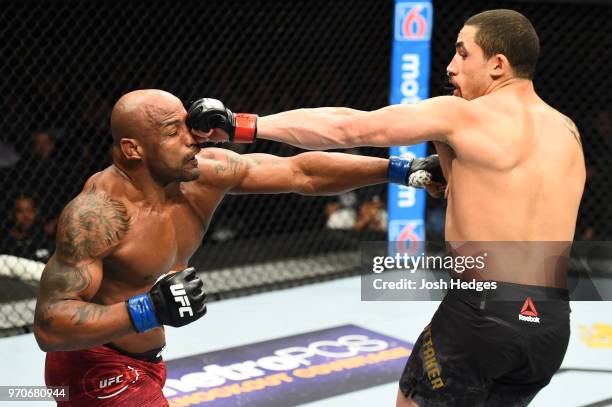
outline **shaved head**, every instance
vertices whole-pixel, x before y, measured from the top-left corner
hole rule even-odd
[[[200,173],[196,156],[200,149],[186,122],[187,113],[180,99],[170,93],[155,89],[133,91],[124,95],[116,102],[111,115],[111,130],[114,142],[113,155],[113,164],[120,167],[124,172],[150,177],[159,184],[166,185],[172,182],[187,182],[197,179]]]
[[[114,143],[117,146],[122,138],[131,138],[142,141],[144,136],[157,126],[161,124],[176,111],[177,105],[182,106],[181,101],[175,96],[170,93],[161,90],[153,89],[144,89],[130,92],[122,96],[116,103],[113,108],[111,116],[111,130]]]

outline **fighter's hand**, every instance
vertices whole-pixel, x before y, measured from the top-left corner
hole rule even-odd
[[[220,143],[229,142],[229,135],[223,130],[217,128],[211,129],[207,132],[191,128],[191,131],[198,145],[199,144],[203,144],[207,142]]]
[[[433,197],[438,198],[443,194],[446,187],[446,183],[441,169],[438,155],[434,154],[424,158],[407,159],[398,157],[390,157],[388,172],[389,182],[397,183],[417,188],[424,188]]]
[[[179,327],[191,323],[206,314],[206,295],[203,290],[203,282],[196,276],[194,267],[190,267],[182,271],[162,276],[148,293],[135,296],[131,298],[126,302],[129,315],[136,331],[140,333],[164,325]]]
[[[191,128],[196,140],[219,142],[248,143],[254,142],[257,131],[257,115],[252,114],[240,113],[235,114],[230,110],[219,100],[207,98],[203,98],[191,103],[187,111],[187,116],[186,123]]]

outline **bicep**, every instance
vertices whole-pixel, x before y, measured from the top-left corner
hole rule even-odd
[[[72,264],[60,259],[56,254],[51,257],[41,276],[36,305],[34,323],[37,340],[43,340],[38,337],[44,332],[49,332],[55,329],[62,329],[68,321],[83,321],[82,317],[88,308],[82,307],[75,309],[73,305],[80,302],[88,303],[96,295],[102,280],[102,270],[101,261],[93,261],[80,264]]]
[[[292,159],[266,154],[248,154],[241,156],[242,164],[244,170],[241,177],[235,185],[229,192],[233,194],[264,193],[274,193],[291,192],[295,190],[294,186],[299,183],[301,179],[301,175],[296,169]]]
[[[357,132],[363,136],[359,144],[380,147],[399,145],[412,145],[427,141],[439,141],[448,143],[456,127],[469,120],[469,116],[465,114],[467,102],[459,98],[451,97],[438,97],[425,100],[415,104],[407,104],[393,105],[374,111],[363,114],[356,120]]]
[[[292,192],[292,187],[295,183],[295,167],[290,159],[267,154],[247,154],[241,155],[229,150],[214,148],[206,148],[200,155],[201,160],[200,165],[202,173],[199,183],[207,188],[212,188],[223,193],[238,194],[271,193]]]
[[[291,188],[293,176],[293,167],[289,159],[266,154],[247,154],[241,155],[229,150],[214,148],[208,148],[200,154],[202,159],[200,166],[202,173],[200,180],[201,186],[232,194],[291,192]]]
[[[38,298],[40,302],[52,303],[63,300],[71,300],[88,301],[92,299],[99,289],[103,277],[102,261],[98,259],[72,264],[54,255],[47,264],[41,276]]]

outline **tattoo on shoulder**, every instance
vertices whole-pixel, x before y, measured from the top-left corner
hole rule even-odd
[[[561,116],[563,117],[566,127],[574,137],[579,144],[581,146],[582,146],[580,136],[577,127],[573,121],[571,119],[564,115]]]
[[[102,253],[120,241],[128,230],[129,226],[129,219],[125,205],[121,202],[108,196],[105,192],[96,190],[95,183],[91,189],[75,198],[63,211],[58,222],[57,253],[65,260],[76,262],[94,257]]]

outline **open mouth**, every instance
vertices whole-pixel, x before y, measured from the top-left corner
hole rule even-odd
[[[459,87],[453,83],[449,81],[448,86],[449,92],[452,96],[456,96],[461,97],[461,91]]]
[[[452,78],[453,75],[447,73],[444,78],[444,90],[448,92],[447,94],[454,96],[462,97],[461,91],[457,85],[453,83]]]
[[[456,89],[455,85],[453,85],[450,79],[450,75],[448,74],[447,73],[444,77],[444,90],[448,93],[446,94],[450,94],[454,95],[454,93]]]

